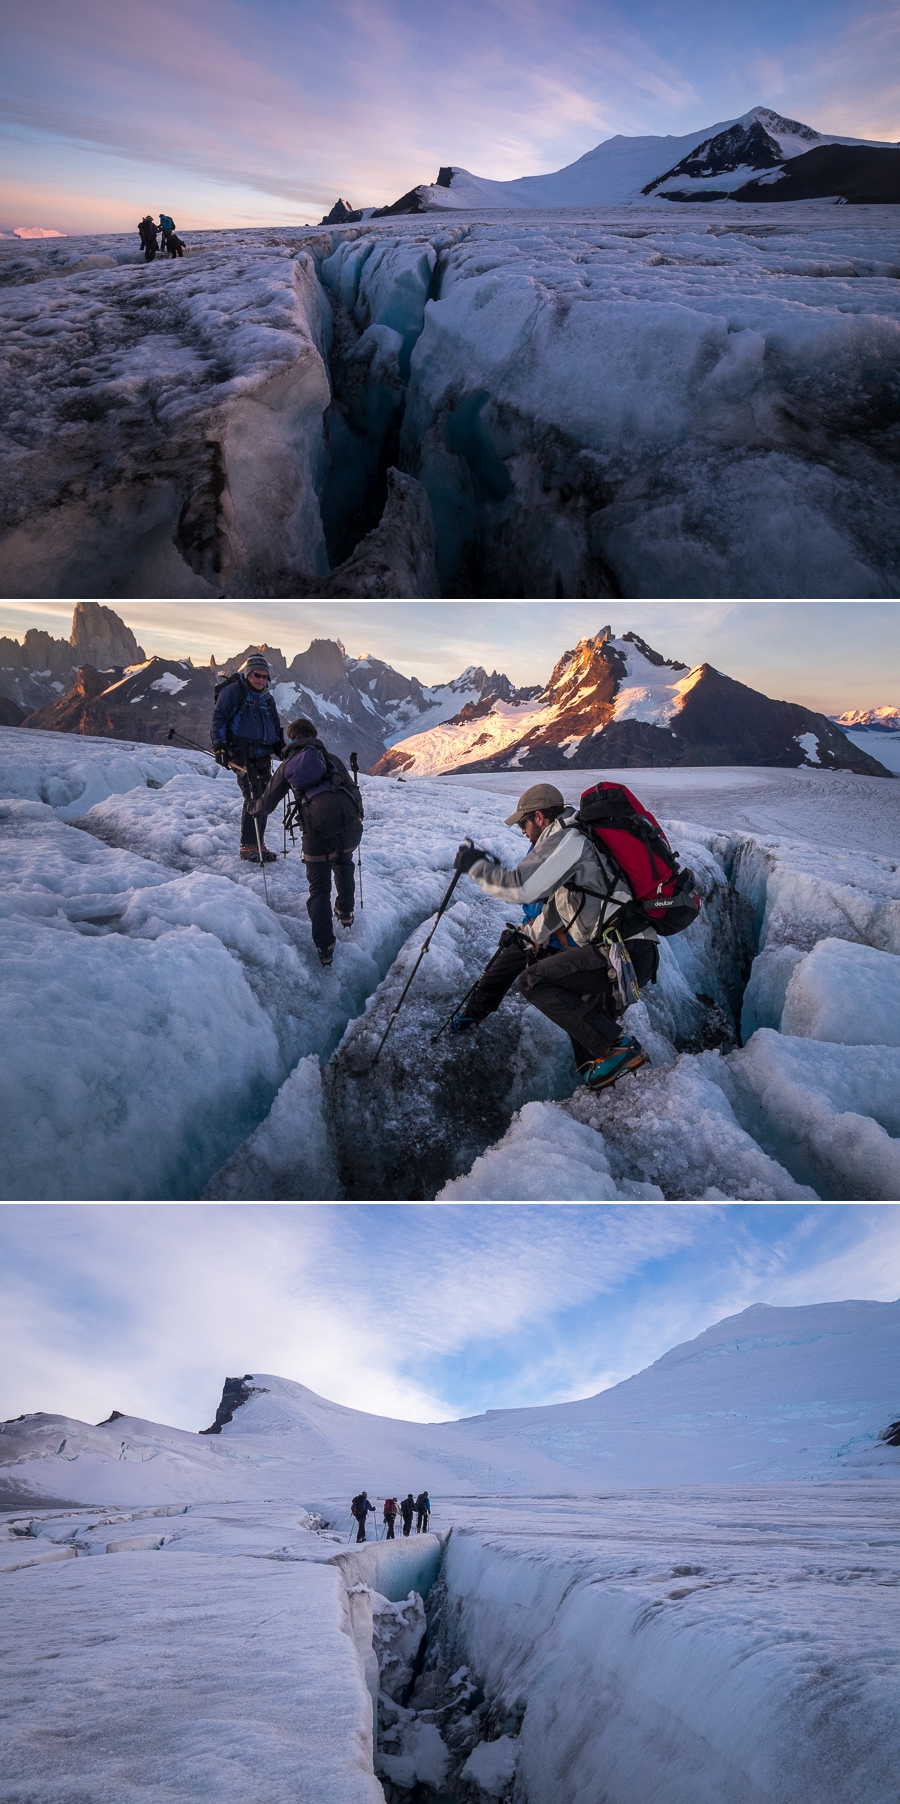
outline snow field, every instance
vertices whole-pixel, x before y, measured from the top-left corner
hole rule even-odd
[[[368,1609],[368,1643],[360,1633],[351,1586],[376,1579],[393,1598],[403,1582],[427,1589],[439,1565],[440,1541],[431,1534],[412,1544],[335,1555],[333,1538],[308,1531],[309,1515],[288,1506],[183,1506],[144,1514],[165,1516],[164,1533],[115,1538],[115,1515],[62,1512],[16,1522],[17,1535],[0,1523],[3,1609],[5,1766],[0,1796],[13,1800],[25,1787],[35,1804],[71,1804],[87,1796],[101,1804],[141,1804],[142,1800],[220,1799],[242,1801],[257,1794],[264,1773],[266,1796],[281,1804],[301,1797],[325,1804],[377,1804],[383,1795],[372,1769],[373,1707],[364,1664],[372,1659],[372,1611]]]
[[[890,1746],[897,1716],[896,1550],[892,1531],[894,1491],[843,1485],[827,1499],[805,1486],[795,1496],[770,1486],[752,1496],[717,1486],[701,1500],[686,1491],[575,1499],[571,1503],[486,1501],[474,1507],[475,1528],[456,1527],[446,1550],[445,1579],[450,1605],[445,1662],[467,1658],[499,1705],[526,1702],[518,1745],[518,1786],[533,1804],[591,1804],[600,1794],[612,1804],[809,1804],[841,1804],[848,1798],[886,1804],[896,1794]]]

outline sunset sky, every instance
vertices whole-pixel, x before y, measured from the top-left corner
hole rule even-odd
[[[753,6],[698,0],[687,9],[651,0],[438,0],[428,8],[402,0],[168,0],[2,0],[4,54],[1,80],[4,181],[0,199],[0,231],[35,225],[68,233],[131,230],[140,214],[165,208],[183,228],[315,221],[340,193],[357,205],[386,203],[448,162],[503,180],[559,168],[614,134],[683,134],[766,104],[828,132],[890,140],[900,139],[900,21],[895,0],[868,0],[851,9],[840,0],[757,0]]]
[[[316,637],[341,639],[352,656],[371,653],[429,685],[449,681],[470,664],[503,671],[517,684],[545,683],[562,653],[609,623],[617,636],[633,629],[664,655],[692,666],[704,662],[774,698],[793,701],[827,713],[900,703],[900,602],[745,602],[545,601],[533,602],[367,602],[363,601],[209,602],[115,602],[114,609],[131,628],[146,653],[221,662],[252,643],[279,647],[289,660]],[[68,640],[72,624],[72,602],[0,604],[0,633],[21,640],[31,627]]]

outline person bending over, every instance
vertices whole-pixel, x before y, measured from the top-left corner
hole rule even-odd
[[[348,930],[353,925],[355,898],[354,852],[362,840],[364,810],[361,793],[343,762],[323,745],[312,722],[301,718],[291,723],[287,731],[292,746],[257,805],[267,816],[291,788],[299,802],[302,831],[302,855],[307,871],[309,887],[307,910],[320,963],[326,968],[332,965],[335,942],[333,918]],[[331,895],[333,875],[336,892],[333,917]]]
[[[613,862],[599,853],[574,823],[575,813],[555,786],[542,782],[523,792],[506,825],[518,825],[530,843],[530,850],[515,869],[506,869],[478,847],[461,845],[455,862],[487,895],[523,906],[523,926],[507,926],[498,948],[470,997],[451,1023],[455,1032],[471,1031],[495,1010],[515,982],[528,1001],[569,1034],[579,1076],[592,1089],[601,1089],[649,1061],[637,1038],[622,1033],[621,1017],[631,997],[622,979],[623,950],[638,986],[655,980],[659,956],[657,936]]]

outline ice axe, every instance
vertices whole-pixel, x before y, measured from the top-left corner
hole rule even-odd
[[[457,868],[437,911],[432,927],[421,949],[401,995],[393,1010],[372,1062],[359,1076],[369,1075],[377,1063],[384,1045],[422,961],[429,948],[439,922],[449,903],[454,890],[463,873],[461,869]]]

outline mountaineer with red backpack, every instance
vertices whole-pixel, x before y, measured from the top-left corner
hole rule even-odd
[[[600,783],[582,795],[579,811],[567,806],[559,790],[545,782],[526,790],[506,824],[520,826],[532,849],[513,871],[505,868],[468,842],[459,848],[455,862],[486,894],[523,905],[523,927],[508,926],[489,965],[451,1023],[454,1032],[466,1032],[480,1024],[515,983],[530,1002],[569,1034],[582,1082],[597,1091],[649,1061],[638,1040],[621,1032],[621,1017],[645,984],[655,981],[659,960],[658,939],[688,927],[700,911],[700,902],[692,872],[682,871],[657,821],[622,784]]]

